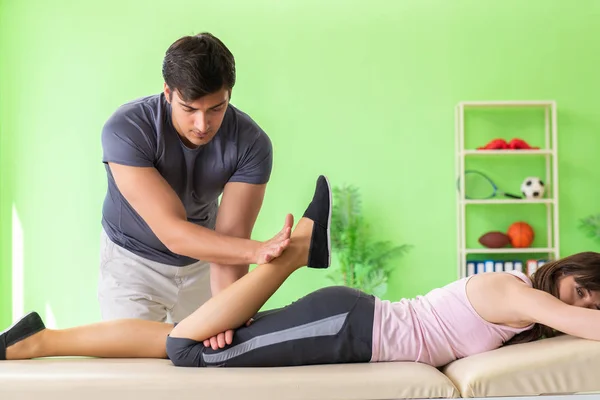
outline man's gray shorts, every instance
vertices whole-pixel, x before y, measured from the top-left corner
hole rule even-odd
[[[151,261],[137,255],[117,245],[109,239],[104,230],[102,230],[101,237],[99,282],[98,287],[98,298],[103,320],[126,318],[135,318],[163,322],[179,322],[190,314],[211,297],[209,263],[201,261],[184,267],[177,267]]]

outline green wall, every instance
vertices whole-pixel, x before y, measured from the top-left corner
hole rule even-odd
[[[454,156],[454,106],[458,101],[488,99],[555,99],[559,105],[560,213],[562,255],[599,247],[577,229],[578,219],[596,211],[599,134],[599,66],[600,2],[593,0],[529,0],[478,0],[330,1],[223,0],[216,2],[172,0],[169,7],[138,0],[75,1],[59,0],[3,0],[2,49],[2,137],[8,137],[15,168],[7,175],[15,182],[10,199],[2,196],[3,214],[14,203],[24,230],[26,309],[52,310],[59,327],[94,321],[99,318],[96,295],[101,207],[106,186],[101,159],[100,128],[112,111],[123,102],[161,90],[161,61],[166,47],[179,36],[208,30],[222,38],[236,55],[239,75],[232,102],[253,116],[272,137],[275,151],[274,171],[254,237],[263,240],[279,229],[287,212],[300,216],[310,198],[316,175],[326,173],[334,185],[349,183],[361,188],[365,212],[378,237],[415,246],[399,263],[385,298],[413,297],[456,278],[456,224]],[[327,284],[322,271],[303,270],[288,280],[267,306],[279,306]],[[5,242],[6,222],[3,218],[2,271],[8,267]]]
[[[0,0],[0,327],[8,325],[11,321],[11,238],[11,201],[10,182],[13,175],[9,173],[10,165],[10,150],[12,146],[12,136],[8,133],[7,94],[7,79],[5,79],[5,69],[8,43],[6,38],[8,19],[4,9],[5,0]]]

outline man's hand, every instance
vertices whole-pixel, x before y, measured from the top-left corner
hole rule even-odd
[[[210,347],[214,350],[224,347],[231,344],[233,339],[234,330],[230,330],[219,334],[208,339],[204,340],[203,345],[206,347]],[[252,317],[250,320],[246,322],[245,326],[249,326],[253,321]]]
[[[291,232],[294,220],[292,214],[287,214],[284,225],[281,231],[272,238],[262,243],[262,244],[257,251],[256,256],[256,264],[258,265],[268,263],[280,256],[290,243]]]

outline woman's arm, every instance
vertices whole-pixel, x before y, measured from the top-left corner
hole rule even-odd
[[[568,305],[555,297],[543,291],[520,285],[512,286],[507,298],[510,299],[507,303],[523,319],[542,324],[566,334],[592,340],[600,340],[600,310],[596,310]]]

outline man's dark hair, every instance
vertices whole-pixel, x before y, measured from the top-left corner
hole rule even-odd
[[[220,40],[210,33],[204,32],[193,36],[184,36],[173,43],[166,52],[163,62],[162,72],[164,80],[172,92],[176,90],[183,101],[190,102],[217,91],[224,87],[231,90],[235,84],[236,76],[234,56]]]

